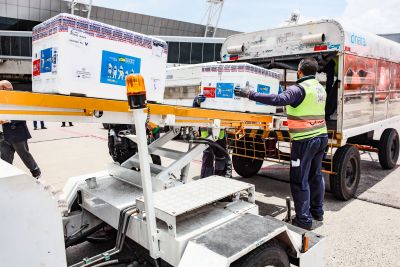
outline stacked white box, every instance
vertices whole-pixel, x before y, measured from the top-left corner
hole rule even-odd
[[[67,95],[83,95],[89,97],[122,100],[126,100],[125,77],[131,73],[140,73],[144,77],[148,100],[162,103],[164,94],[166,66],[168,48],[165,41],[84,18],[67,14],[60,14],[34,27],[32,36],[33,40],[33,91],[43,93],[55,93]]]
[[[276,112],[276,107],[262,104],[250,100],[246,98],[236,98],[233,91],[235,86],[238,86],[262,93],[269,94],[278,94],[279,88],[279,84],[280,74],[263,68],[246,63],[217,63],[215,64],[207,64],[202,67],[202,92],[206,97],[206,101],[201,104],[201,108],[208,108],[213,109],[246,112],[250,112],[271,114]]]

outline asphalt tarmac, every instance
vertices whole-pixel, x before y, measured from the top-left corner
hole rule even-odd
[[[400,169],[397,167],[389,171],[381,169],[376,155],[363,154],[362,159],[362,175],[358,190],[355,198],[346,202],[338,201],[327,191],[325,198],[325,211],[324,222],[315,224],[315,232],[326,237],[326,266],[352,267],[357,266],[400,266]],[[29,121],[32,137],[29,143],[30,149],[42,170],[44,180],[53,186],[53,190],[60,192],[67,179],[74,176],[105,170],[111,161],[107,146],[107,131],[97,124],[79,124],[72,127],[60,127],[62,123],[46,123],[47,130],[33,130]],[[290,195],[288,166],[265,163],[258,176],[243,180],[255,184],[257,193],[256,198],[262,215],[271,215],[281,219],[286,215],[285,197]],[[67,249],[67,259],[70,264],[88,256],[104,251],[109,245],[84,244]],[[201,155],[191,165],[189,176],[193,178],[199,176],[201,164]],[[23,170],[27,170],[17,155],[14,164]],[[186,145],[174,142],[167,145],[186,150]],[[235,179],[243,179],[235,173]]]

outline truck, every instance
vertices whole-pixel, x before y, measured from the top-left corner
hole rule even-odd
[[[326,118],[329,134],[329,144],[323,163],[323,170],[329,177],[329,187],[336,198],[340,200],[349,200],[355,195],[361,174],[361,163],[359,151],[377,153],[382,169],[391,169],[396,166],[399,155],[399,137],[394,125],[400,121],[400,44],[376,35],[345,26],[334,20],[323,20],[300,24],[293,24],[272,29],[248,33],[241,33],[230,36],[225,40],[221,50],[221,63],[235,63],[246,62],[281,73],[281,84],[283,90],[296,83],[296,73],[299,62],[306,57],[313,57],[319,62],[319,70],[316,78],[325,86],[327,95],[326,110]],[[243,177],[250,177],[256,175],[262,167],[264,161],[275,162],[286,164],[290,162],[290,153],[291,141],[288,131],[286,115],[284,108],[278,108],[276,113],[272,113],[274,126],[264,130],[256,129],[234,129],[228,132],[228,145],[231,152],[234,170]],[[205,85],[198,84],[197,90],[201,93]]]

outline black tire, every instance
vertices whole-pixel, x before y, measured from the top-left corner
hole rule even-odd
[[[258,267],[260,266],[289,267],[290,265],[289,259],[287,254],[280,244],[276,241],[272,240],[255,249],[247,255],[235,262],[230,266],[235,267]]]
[[[356,147],[350,145],[346,145],[339,148],[335,153],[333,159],[333,169],[336,174],[334,175],[330,175],[330,182],[331,190],[334,195],[338,200],[342,200],[346,201],[352,198],[355,194],[360,180],[361,174],[361,163],[359,151]]]
[[[390,129],[385,129],[381,137],[378,146],[379,153],[378,151],[379,160],[380,164],[383,169],[391,169],[395,167],[397,163],[399,156],[399,135],[397,131],[395,129],[389,128]]]
[[[241,176],[245,178],[249,178],[254,176],[258,173],[261,168],[263,164],[263,160],[261,160],[233,155],[232,158],[232,163],[235,171]]]

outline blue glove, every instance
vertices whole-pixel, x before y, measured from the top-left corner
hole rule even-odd
[[[200,94],[199,95],[195,97],[193,103],[193,107],[200,107],[200,104],[206,100],[206,97],[204,95]]]
[[[206,97],[204,95],[200,94],[199,93],[198,98],[199,103],[203,103],[206,99]]]
[[[251,91],[249,89],[245,88],[241,88],[240,86],[236,86],[234,89],[234,93],[236,97],[243,97],[248,98],[250,94]]]

